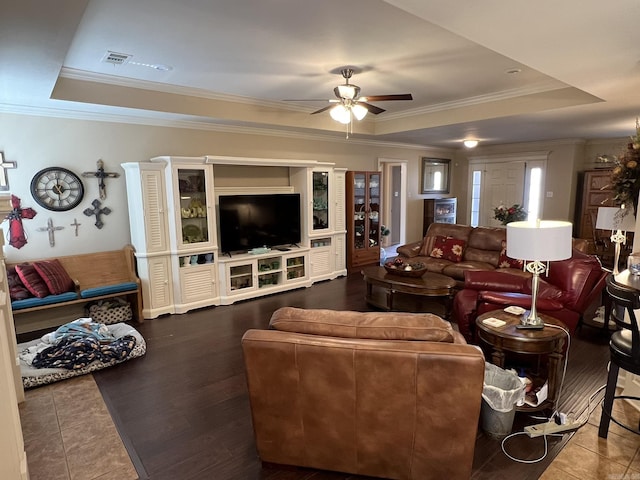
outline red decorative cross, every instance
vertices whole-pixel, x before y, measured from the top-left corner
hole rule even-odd
[[[10,245],[18,249],[22,248],[27,242],[22,221],[22,219],[31,219],[35,217],[37,213],[33,208],[20,208],[21,199],[14,195],[11,195],[11,202],[13,209],[6,217],[9,221],[9,245]]]

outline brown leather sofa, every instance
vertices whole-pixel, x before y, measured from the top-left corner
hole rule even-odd
[[[248,330],[243,337],[242,343],[256,444],[261,461],[394,479],[470,479],[479,416],[484,373],[484,357],[478,348],[468,345],[449,323],[432,314],[353,312],[325,310],[309,310],[287,307],[274,311],[269,330]]]
[[[446,275],[456,280],[459,289],[464,285],[464,272],[470,270],[491,270],[502,269],[499,263],[503,244],[506,240],[506,229],[490,227],[472,227],[468,225],[436,223],[432,223],[422,240],[401,246],[396,249],[399,257],[412,262],[419,262],[424,263],[429,271]],[[442,258],[435,258],[431,256],[426,247],[429,242],[429,237],[434,238],[438,236],[449,237],[464,241],[462,258],[460,262],[455,262]],[[507,267],[511,271],[520,269]]]
[[[398,256],[406,261],[425,263],[428,271],[446,275],[456,280],[456,285],[459,290],[464,287],[465,271],[501,271],[527,277],[530,275],[523,272],[515,260],[505,259],[506,227],[472,227],[468,225],[456,224],[432,223],[429,227],[423,239],[419,241],[400,246],[396,249]],[[430,240],[439,236],[444,237],[450,237],[464,242],[461,261],[456,262],[442,258],[435,258],[430,255],[428,246],[431,245]],[[574,239],[573,247],[586,252],[587,242],[581,239]]]
[[[603,269],[597,257],[586,254],[574,248],[570,259],[551,262],[548,274],[540,277],[540,283],[536,305],[538,312],[548,314],[566,324],[570,332],[574,331],[579,324],[582,316],[593,303],[600,300],[609,272]],[[469,342],[475,342],[475,318],[486,312],[514,305],[531,309],[531,278],[511,274],[504,271],[466,271],[464,288],[458,292],[454,300],[451,319],[457,323],[460,331]]]

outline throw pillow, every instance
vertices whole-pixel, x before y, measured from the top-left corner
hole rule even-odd
[[[430,253],[430,257],[445,259],[457,263],[461,261],[466,242],[464,240],[456,239],[452,237],[436,236],[433,247]]]
[[[54,259],[50,260],[33,262],[33,265],[37,272],[46,284],[50,293],[55,295],[74,290],[74,283],[58,259]]]
[[[15,267],[20,279],[27,289],[36,297],[41,298],[48,296],[50,293],[46,284],[33,265],[27,264],[20,264]]]
[[[436,237],[434,236],[425,236],[423,240],[422,246],[419,255],[422,256],[430,256],[431,253],[433,249],[434,244]]]
[[[507,256],[506,251],[506,242],[502,240],[502,248],[500,254],[498,266],[500,268],[510,268],[523,269],[523,260],[513,259]]]
[[[15,266],[7,267],[7,279],[9,290],[11,300],[20,300],[28,298],[32,296],[20,279],[18,274],[15,268]]]

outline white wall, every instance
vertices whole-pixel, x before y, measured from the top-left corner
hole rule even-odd
[[[324,140],[317,137],[299,138],[256,134],[254,130],[247,133],[227,132],[22,115],[1,113],[0,118],[0,151],[4,151],[5,161],[17,161],[17,169],[7,170],[11,192],[21,198],[23,207],[32,207],[38,212],[36,218],[23,221],[29,242],[21,250],[5,245],[5,253],[9,262],[116,249],[120,248],[129,242],[129,232],[125,182],[120,163],[142,161],[161,155],[195,156],[210,155],[225,155],[242,157],[306,159],[331,162],[352,170],[377,170],[378,157],[408,160],[409,193],[408,217],[421,220],[408,223],[407,239],[413,240],[421,237],[422,202],[419,193],[419,161],[422,156],[444,155],[451,158],[451,153],[444,150],[395,146],[382,146],[355,138],[338,140]],[[37,171],[48,166],[65,167],[78,174],[96,170],[96,162],[99,158],[104,161],[106,171],[120,172],[120,178],[106,180],[107,197],[103,204],[112,210],[111,214],[103,217],[104,227],[99,231],[94,225],[95,218],[86,216],[82,213],[98,195],[97,179],[83,178],[86,194],[79,207],[67,212],[51,212],[37,205],[29,192],[30,180]],[[55,232],[55,247],[49,247],[48,234],[37,229],[45,226],[51,216],[55,226],[63,226],[64,230]],[[75,218],[80,224],[78,238],[74,234],[74,228],[70,226]],[[6,221],[1,225],[7,232],[8,226]]]
[[[39,214],[33,219],[24,221],[29,244],[18,250],[5,244],[4,250],[9,262],[81,253],[118,249],[129,242],[129,231],[125,184],[121,163],[141,161],[160,155],[194,156],[213,155],[265,158],[304,159],[331,162],[351,170],[377,170],[378,158],[407,160],[407,242],[421,239],[422,231],[423,199],[431,197],[420,193],[421,157],[451,158],[451,195],[458,198],[458,223],[468,222],[467,190],[468,156],[550,150],[545,190],[553,192],[553,198],[545,198],[543,217],[572,220],[576,195],[577,172],[594,166],[595,157],[599,154],[617,154],[626,144],[626,139],[538,142],[482,147],[472,150],[450,150],[437,148],[401,146],[362,141],[355,137],[348,139],[324,139],[318,136],[278,136],[274,134],[258,134],[255,129],[220,131],[107,122],[0,113],[0,151],[4,151],[5,161],[17,161],[17,169],[7,170],[11,192],[23,199],[23,207],[34,207]],[[86,194],[80,206],[68,212],[50,212],[34,203],[29,190],[29,183],[35,173],[46,166],[61,166],[78,173],[95,170],[98,159],[104,160],[106,170],[122,173],[120,178],[107,180],[107,200],[103,203],[113,211],[103,218],[105,226],[99,231],[93,224],[95,219],[82,213],[98,195],[97,179],[84,179]],[[48,217],[65,229],[55,233],[56,247],[50,247],[47,233],[36,230],[46,226]],[[71,225],[75,219],[81,224],[77,238]],[[6,221],[0,226],[7,232],[8,226]],[[250,184],[260,183],[255,178]]]

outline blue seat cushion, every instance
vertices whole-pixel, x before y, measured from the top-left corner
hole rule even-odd
[[[79,299],[76,292],[66,292],[58,295],[51,295],[41,298],[33,297],[25,299],[12,301],[11,305],[13,310],[16,310],[33,307],[58,303]]]
[[[118,284],[92,288],[83,290],[80,293],[81,298],[89,298],[116,293],[134,290],[136,290],[138,287],[137,283],[133,282],[126,282]]]

